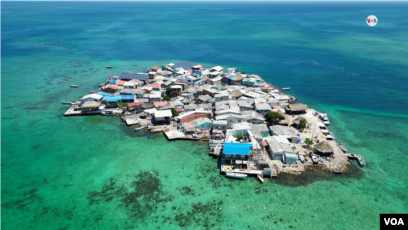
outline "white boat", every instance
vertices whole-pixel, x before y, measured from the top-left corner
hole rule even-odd
[[[66,101],[61,101],[62,104],[68,104],[72,105],[72,102]]]
[[[312,155],[312,160],[313,164],[317,164],[318,162],[318,160],[316,156]]]
[[[341,143],[338,144],[338,145],[343,152],[347,152],[349,150]]]
[[[280,88],[283,90],[290,90],[290,87],[286,87],[288,88]]]
[[[110,68],[110,69],[114,67],[110,66],[106,66],[106,68]]]
[[[328,117],[326,113],[318,113],[318,116],[321,121],[326,125],[330,125],[330,123]]]
[[[226,173],[227,178],[228,177],[237,178],[246,178],[247,176],[247,174],[237,173],[231,172],[230,172]]]
[[[362,156],[360,155],[358,155],[357,158],[358,162],[361,166],[365,166],[366,164]]]
[[[143,129],[147,127],[148,126],[141,126],[143,127],[136,128],[135,131],[138,131]]]
[[[112,111],[104,111],[106,112],[101,112],[102,115],[107,116],[113,116],[117,114],[116,112]]]
[[[78,85],[70,85],[70,87],[74,88],[78,88],[80,86]]]
[[[299,152],[298,155],[301,162],[304,163],[305,161],[305,159],[302,152]]]

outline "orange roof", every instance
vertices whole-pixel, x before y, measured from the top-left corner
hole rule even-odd
[[[159,84],[146,84],[149,86],[153,88],[161,88],[161,85]]]
[[[140,104],[144,104],[144,102],[138,102],[134,103],[130,103],[126,105],[128,106],[135,106]]]
[[[115,90],[119,89],[118,88],[118,87],[112,85],[108,87],[111,88]]]
[[[186,128],[193,128],[194,126],[193,125],[189,123],[185,123],[184,126]]]
[[[156,107],[165,106],[163,105],[168,105],[168,102],[166,101],[161,101],[159,102],[154,102],[154,106]]]
[[[117,80],[115,84],[118,85],[122,85],[123,86],[125,82],[126,81],[120,80],[118,80],[118,82]]]
[[[161,67],[155,66],[151,68],[149,69],[159,69]]]
[[[274,87],[260,87],[260,89],[264,90],[265,89],[274,89]]]
[[[279,106],[272,106],[273,109],[283,109]]]
[[[180,108],[181,109],[176,109],[177,112],[182,112],[184,110]]]

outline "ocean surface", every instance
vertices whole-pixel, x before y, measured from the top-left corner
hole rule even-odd
[[[325,3],[271,3],[197,2],[1,2],[1,226],[3,230],[29,229],[300,229],[379,229],[379,213],[408,213],[407,135],[408,131],[408,3],[389,2]],[[77,100],[94,89],[110,75],[118,75],[123,71],[144,71],[150,67],[183,60],[195,61],[209,67],[220,65],[226,68],[235,67],[247,73],[257,74],[275,86],[291,88],[290,93],[308,106],[328,114],[331,122],[330,129],[349,151],[363,155],[368,165],[361,169],[354,161],[348,174],[334,175],[311,170],[302,178],[283,175],[273,181],[268,180],[262,185],[254,177],[241,181],[226,178],[219,173],[216,160],[208,156],[207,142],[168,142],[162,134],[151,134],[146,131],[135,132],[117,117],[63,117],[68,106],[61,104],[61,100]],[[365,21],[368,15],[376,15],[380,23],[370,28]],[[70,88],[69,84],[78,84],[79,88]],[[106,64],[115,68],[106,69]]]

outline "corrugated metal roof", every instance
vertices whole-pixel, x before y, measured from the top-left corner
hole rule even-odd
[[[108,96],[104,96],[103,99],[104,100],[107,102],[117,102],[117,101],[122,99],[122,95],[110,95]]]
[[[122,100],[131,100],[135,98],[135,95],[122,95]]]

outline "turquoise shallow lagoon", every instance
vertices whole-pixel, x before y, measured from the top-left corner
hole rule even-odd
[[[68,2],[2,2],[1,103],[1,206],[1,229],[302,229],[379,229],[379,213],[408,213],[407,163],[408,103],[406,99],[408,84],[408,34],[407,3],[195,3]],[[61,100],[76,100],[98,86],[108,75],[117,75],[124,71],[144,71],[150,66],[190,59],[208,66],[219,65],[257,74],[276,86],[291,87],[290,93],[309,106],[328,113],[332,124],[329,128],[351,152],[362,154],[368,164],[365,168],[357,167],[354,161],[349,174],[333,175],[312,170],[304,177],[281,176],[277,179],[260,184],[254,177],[241,181],[228,179],[219,174],[216,160],[208,156],[206,142],[168,142],[162,134],[153,135],[145,131],[135,133],[116,117],[62,117],[66,107]],[[364,19],[371,14],[378,16],[379,24],[369,28]],[[78,89],[69,88],[70,83],[80,85]],[[115,69],[105,69],[109,64]]]

